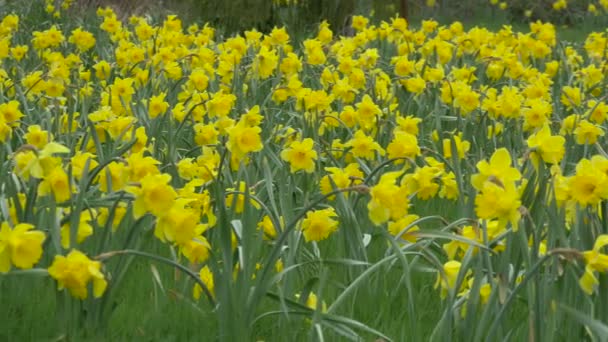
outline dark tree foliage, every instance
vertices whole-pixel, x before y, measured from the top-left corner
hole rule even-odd
[[[262,31],[269,31],[272,27],[285,25],[300,29],[311,28],[323,20],[327,20],[333,28],[340,30],[347,24],[348,19],[355,11],[355,0],[300,0],[296,2],[292,1],[250,0],[203,0],[196,3],[196,13],[200,14],[199,18],[223,29],[227,32],[238,32],[248,29],[255,28]]]

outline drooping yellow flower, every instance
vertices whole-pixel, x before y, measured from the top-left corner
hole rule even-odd
[[[583,159],[576,165],[576,173],[571,178],[569,182],[570,194],[575,201],[582,206],[595,206],[599,204],[601,200],[608,199],[608,175],[597,167],[595,167],[591,161],[587,159]]]
[[[199,91],[203,91],[207,89],[209,80],[207,73],[204,69],[200,68],[195,68],[188,77],[188,86]]]
[[[592,122],[601,125],[608,117],[608,104],[605,102],[601,102],[593,100],[589,100],[587,104],[589,110],[586,114]]]
[[[504,125],[498,122],[491,125],[490,124],[487,128],[487,137],[488,139],[492,139],[495,137],[499,136],[503,133],[504,129]]]
[[[304,95],[304,105],[306,110],[311,113],[319,113],[327,111],[331,109],[331,104],[334,100],[334,95],[328,95],[326,91],[322,90],[313,90],[315,91],[305,92]]]
[[[12,126],[18,125],[18,120],[20,120],[24,115],[19,108],[20,104],[18,101],[12,100],[7,102],[0,104],[0,116],[2,119],[2,121]]]
[[[524,118],[524,122],[523,127],[525,131],[531,130],[542,127],[548,124],[550,116],[552,112],[552,105],[548,102],[542,99],[530,99],[524,103],[528,106],[522,110]]]
[[[312,310],[317,310],[318,306],[319,306],[319,300],[317,296],[314,292],[310,292],[306,300],[305,305]],[[322,312],[326,312],[327,310],[327,305],[325,301],[322,301],[320,304],[322,304],[320,308]],[[298,297],[299,299],[299,295],[295,295]]]
[[[245,207],[245,197],[246,197],[245,193],[248,193],[250,196],[254,194],[247,188],[246,182],[238,182],[238,188],[229,188],[225,191],[238,191],[238,194],[234,194],[230,193],[226,195],[226,206],[231,209],[234,204],[234,209],[237,214],[243,212]],[[259,203],[253,199],[250,199],[250,203],[254,208],[259,209],[260,207]]]
[[[12,129],[0,116],[0,143],[4,143],[8,141],[12,135]]]
[[[392,58],[391,63],[394,64],[394,72],[396,76],[402,77],[409,76],[415,72],[415,68],[414,61],[409,60],[407,56],[397,56]]]
[[[110,208],[103,207],[98,209],[99,213],[97,217],[98,223],[100,227],[105,227],[109,223],[112,230],[114,232],[117,230],[121,223],[127,212],[127,203],[120,203],[113,212],[112,222],[107,222],[110,218],[111,212]]]
[[[39,149],[42,149],[49,141],[50,136],[48,131],[44,130],[38,125],[32,125],[28,127],[28,132],[24,136],[27,143],[34,146]]]
[[[285,149],[281,153],[281,158],[289,163],[291,168],[291,173],[294,173],[300,170],[304,170],[306,173],[310,173],[314,172],[315,166],[315,161],[317,158],[317,153],[314,148],[314,142],[311,138],[307,138],[301,141],[294,141]]]
[[[227,143],[227,147],[234,157],[239,159],[245,157],[248,153],[261,151],[263,147],[260,134],[261,132],[261,128],[257,126],[248,126],[244,121],[240,121],[237,125],[228,130],[229,141]]]
[[[585,267],[584,274],[579,279],[579,285],[584,292],[588,295],[592,295],[596,286],[599,285],[599,281],[594,273],[594,272],[593,268],[589,267]]]
[[[246,125],[251,126],[259,126],[262,122],[264,120],[264,116],[260,113],[260,109],[259,105],[256,105],[251,108],[244,114],[241,117],[240,121],[243,121]]]
[[[190,263],[195,264],[199,264],[203,262],[207,261],[210,254],[211,246],[208,241],[202,234],[196,237],[181,244],[179,249],[182,254],[187,258]]]
[[[500,225],[498,221],[494,220],[486,221],[480,220],[479,225],[471,225],[465,226],[461,229],[459,229],[459,235],[473,241],[484,244],[484,228],[480,226],[485,222],[486,226],[485,228],[487,236],[488,242],[492,241],[501,234],[505,232],[505,228]],[[449,259],[453,259],[457,257],[461,257],[469,248],[473,248],[473,254],[475,254],[479,251],[479,247],[474,247],[467,243],[459,240],[453,240],[448,243],[443,244],[443,248],[446,252]],[[500,242],[493,250],[500,250],[504,249],[504,243]]]
[[[358,130],[354,135],[353,138],[345,143],[345,147],[349,147],[353,148],[349,151],[356,157],[359,158],[363,158],[369,160],[374,160],[376,156],[375,157],[375,152],[381,155],[385,153],[381,146],[371,137],[366,135],[362,130]]]
[[[96,214],[96,210],[85,210],[80,213],[79,221],[76,228],[76,243],[82,243],[85,239],[93,234],[93,227],[91,224],[93,221]],[[68,249],[70,248],[71,220],[66,220],[68,221],[61,226],[60,234],[61,236],[61,244],[63,248]],[[65,213],[69,215],[69,210]]]
[[[416,168],[413,174],[408,174],[404,177],[403,182],[406,186],[409,193],[413,194],[415,193],[417,198],[424,200],[426,200],[436,195],[439,190],[439,184],[437,182],[443,173],[443,170],[435,166],[425,166],[421,168]]]
[[[413,93],[417,95],[421,94],[426,88],[426,81],[422,78],[420,76],[416,76],[416,77],[409,78],[401,82],[403,83],[403,84],[406,88],[408,92]]]
[[[593,124],[586,120],[581,120],[578,124],[573,133],[575,134],[577,144],[588,144],[590,145],[595,144],[600,136],[604,136],[605,133],[602,128],[598,126]]]
[[[71,295],[79,299],[86,299],[88,295],[88,283],[93,282],[93,296],[97,298],[101,297],[105,291],[107,286],[107,282],[101,270],[101,262],[91,260],[83,253],[77,250],[73,250],[66,256],[56,255],[52,264],[48,269],[49,275],[57,281],[59,290],[68,289]]]
[[[169,103],[165,101],[166,93],[163,92],[150,98],[148,107],[148,111],[150,118],[155,118],[165,113],[169,107]]]
[[[72,175],[76,180],[80,180],[84,172],[85,167],[88,162],[88,173],[99,165],[95,159],[95,155],[91,153],[78,151],[71,159],[70,163],[72,167]]]
[[[11,48],[11,54],[16,61],[21,61],[25,56],[29,50],[29,46],[25,45],[19,45]]]
[[[389,159],[398,158],[408,158],[412,159],[419,155],[420,155],[421,151],[416,136],[406,132],[402,131],[395,131],[394,135],[394,139],[390,142],[386,149]],[[399,160],[395,163],[400,164],[404,162],[403,160]]]
[[[530,23],[530,29],[536,36],[540,40],[546,43],[551,46],[556,46],[556,29],[554,25],[550,23],[544,23],[539,20],[538,21]]]
[[[381,115],[382,113],[381,109],[374,103],[370,96],[366,94],[359,103],[356,104],[357,112],[357,117],[362,127],[371,127],[376,121],[377,116]]]
[[[134,182],[139,182],[143,178],[148,175],[155,175],[160,173],[158,166],[161,163],[152,157],[148,156],[144,156],[143,151],[138,153],[133,153],[126,159],[127,163],[127,167],[128,177],[129,181]]]
[[[99,174],[95,181],[100,184],[100,190],[103,192],[116,191],[123,190],[128,180],[128,171],[127,167],[124,163],[111,161]]]
[[[206,226],[200,223],[200,216],[198,212],[186,206],[192,200],[180,198],[173,201],[172,205],[163,216],[158,219],[155,226],[155,236],[162,241],[167,241],[181,245],[186,243],[201,235],[206,230]]]
[[[364,30],[367,26],[369,22],[369,19],[365,17],[360,15],[357,15],[352,17],[352,28],[358,31],[360,31]]]
[[[270,34],[269,33],[270,44],[273,45],[279,46],[283,46],[288,44],[290,38],[285,27],[281,27],[281,28],[274,27]]]
[[[500,95],[496,99],[498,106],[497,111],[497,115],[510,119],[518,118],[521,114],[521,109],[523,98],[518,88],[513,86],[502,86]]]
[[[606,273],[608,270],[608,255],[600,252],[600,250],[608,244],[608,235],[604,235],[597,236],[593,249],[582,253],[586,265],[584,274],[579,280],[579,284],[585,293],[589,295],[593,293],[595,287],[599,282],[594,274],[595,272]]]
[[[388,224],[388,230],[390,234],[396,237],[399,235],[399,239],[407,241],[411,243],[415,243],[417,239],[415,232],[421,229],[416,225],[409,227],[412,223],[419,219],[419,216],[414,214],[409,214],[395,221],[390,221]],[[407,230],[402,235],[401,233],[407,228]]]
[[[553,77],[556,75],[559,69],[559,62],[555,60],[551,60],[553,61],[546,62],[545,65],[545,74],[552,78]]]
[[[419,132],[418,126],[423,119],[409,115],[404,117],[400,116],[396,118],[396,124],[399,125],[395,128],[395,132],[403,132],[408,133],[412,135],[417,136]]]
[[[309,211],[306,215],[301,224],[301,228],[306,242],[315,241],[320,241],[326,239],[331,234],[337,230],[339,222],[333,218],[337,218],[337,214],[332,207],[326,209]]]
[[[369,218],[375,225],[379,225],[389,220],[397,220],[406,215],[409,207],[408,191],[407,187],[396,184],[398,179],[402,174],[402,172],[387,172],[381,176],[379,182],[371,188],[370,192],[371,198],[367,205]]]
[[[452,156],[452,139],[457,150],[458,159],[463,159],[470,148],[470,142],[461,139],[461,134],[453,135],[451,139],[443,139],[443,153],[445,158],[449,160]]]
[[[281,232],[284,227],[284,221],[283,216],[279,217],[279,221],[280,227],[275,227],[271,219],[267,214],[262,219],[257,225],[257,228],[263,231],[263,240],[272,240],[276,238],[277,232]]]
[[[598,68],[595,64],[591,64],[586,67],[580,70],[578,75],[582,79],[585,90],[590,89],[602,82],[604,80],[604,76],[602,68]]]
[[[505,184],[520,180],[521,178],[521,173],[516,169],[511,166],[512,162],[511,156],[508,150],[504,148],[500,148],[494,152],[489,162],[485,160],[483,160],[477,163],[478,174],[471,175],[471,181],[473,185],[477,190],[481,190],[485,182],[490,178],[494,179],[500,183]]]
[[[583,96],[580,89],[570,86],[564,86],[562,89],[562,94],[560,98],[562,104],[568,108],[576,107],[581,105]]]
[[[475,212],[479,218],[488,220],[497,219],[501,228],[506,226],[508,221],[516,232],[518,228],[518,223],[521,216],[520,209],[521,205],[520,194],[513,183],[498,184],[492,181],[486,181],[478,194],[475,198]]]
[[[462,115],[466,115],[470,113],[479,107],[480,103],[479,98],[480,98],[480,94],[474,91],[469,89],[465,89],[465,90],[458,92],[455,97],[454,102],[454,107],[460,109]]]
[[[302,67],[302,62],[299,56],[293,52],[289,52],[282,60],[279,68],[282,73],[289,79],[293,76],[297,77],[297,73],[301,71]]]
[[[202,147],[203,154],[195,160],[192,158],[186,158],[179,161],[177,166],[178,168],[178,173],[180,177],[186,180],[199,179],[205,182],[212,180],[216,176],[219,165],[219,156],[214,149],[207,147]]]
[[[552,7],[554,10],[559,11],[563,10],[563,9],[567,8],[567,0],[558,0],[554,2],[553,1]]]
[[[13,266],[24,269],[32,268],[39,260],[42,254],[42,245],[45,239],[44,233],[34,229],[34,225],[23,223],[18,224],[12,229],[7,222],[2,222],[0,232],[0,273],[7,273]]]
[[[427,33],[431,33],[432,32],[437,28],[438,24],[438,22],[434,20],[430,19],[431,20],[423,20],[422,23],[422,30]]]
[[[111,34],[115,34],[121,31],[122,29],[122,22],[117,19],[116,15],[113,13],[109,15],[104,16],[104,20],[100,26],[101,29]]]
[[[109,135],[111,139],[121,141],[127,141],[131,138],[134,126],[136,119],[130,116],[120,116],[112,119],[106,126],[106,130]]]
[[[319,183],[320,189],[322,194],[326,195],[337,189],[343,189],[355,185],[361,184],[364,176],[357,163],[350,163],[343,169],[336,167],[327,167],[324,169],[330,173],[322,177]],[[344,192],[343,195],[348,198],[348,192]],[[334,199],[336,195],[329,197],[330,201]]]
[[[565,138],[559,135],[553,136],[548,125],[545,125],[544,127],[534,134],[529,137],[526,144],[533,150],[533,157],[540,156],[544,162],[552,164],[558,164],[562,159],[565,153]]]
[[[438,272],[437,279],[435,284],[435,288],[441,287],[441,297],[445,298],[449,290],[454,289],[458,292],[463,289],[466,283],[463,278],[460,289],[456,289],[455,288],[461,268],[462,264],[458,261],[454,260],[450,260],[443,265],[443,272]]]
[[[141,179],[140,186],[129,186],[126,190],[136,196],[136,198],[133,206],[134,210],[133,211],[135,218],[139,218],[148,212],[157,217],[162,217],[167,214],[173,203],[177,195],[174,189],[168,184],[171,180],[171,176],[168,174],[157,174],[153,175],[148,175]]]
[[[86,51],[90,49],[95,46],[96,41],[94,35],[88,31],[82,30],[80,27],[73,30],[68,40],[70,43],[75,44],[78,49],[82,52]]]
[[[259,51],[254,60],[253,65],[253,69],[261,79],[266,79],[273,75],[274,71],[277,69],[279,57],[274,49],[270,49],[266,46],[262,46]]]
[[[206,145],[213,145],[217,143],[219,134],[214,125],[210,124],[197,123],[193,127],[195,134],[194,140],[197,144],[201,146]]]
[[[459,189],[455,174],[452,172],[443,172],[440,179],[442,186],[439,195],[441,198],[445,198],[449,200],[454,200],[458,199],[459,193]]]
[[[327,44],[330,43],[333,38],[333,33],[329,27],[329,23],[328,22],[324,20],[319,25],[319,31],[317,37],[317,39],[323,43],[323,44]]]
[[[131,97],[135,92],[133,85],[134,79],[130,78],[126,78],[122,79],[117,77],[111,87],[111,94],[118,99],[115,100],[120,102],[122,100],[128,103]]]
[[[573,114],[566,117],[562,120],[561,125],[560,134],[563,135],[567,135],[572,134],[582,119],[581,115]]]
[[[51,47],[55,47],[59,45],[63,42],[65,38],[61,31],[57,29],[57,25],[53,25],[50,29],[43,31],[34,31],[33,34],[32,44],[36,50],[42,50]]]
[[[61,203],[66,201],[70,199],[72,192],[69,179],[67,174],[61,166],[57,166],[50,171],[48,173],[43,179],[40,183],[38,189],[38,194],[41,196],[45,196],[49,194],[53,195],[57,203]]]
[[[106,80],[110,75],[112,68],[110,64],[106,61],[102,60],[92,66],[95,71],[95,75],[98,79],[102,80]]]
[[[214,295],[214,279],[213,275],[211,271],[207,265],[203,266],[199,273],[199,277],[203,283],[207,288],[212,295]],[[193,298],[197,300],[199,299],[201,294],[203,290],[199,284],[195,284],[193,288]]]

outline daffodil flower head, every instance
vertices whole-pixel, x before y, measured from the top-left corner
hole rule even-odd
[[[30,176],[40,179],[45,177],[45,175],[61,163],[60,158],[53,156],[56,154],[66,154],[70,152],[68,148],[56,142],[49,142],[40,150],[35,149],[33,146],[27,145],[23,146],[20,150],[16,152],[15,157],[17,173],[25,179],[29,179]]]
[[[66,256],[56,255],[54,261],[48,269],[49,275],[57,281],[58,289],[61,290],[67,288],[71,295],[79,299],[86,299],[88,296],[88,283],[93,282],[93,296],[97,298],[101,297],[105,291],[107,286],[107,282],[101,270],[101,262],[91,260],[83,253],[77,250],[73,250]]]
[[[320,241],[325,239],[338,229],[339,222],[333,218],[337,218],[337,214],[334,209],[330,207],[325,209],[309,211],[306,216],[302,221],[300,228],[302,230],[304,237],[307,242],[314,241]]]
[[[225,190],[228,192],[239,192],[237,193],[228,193],[226,196],[226,206],[229,208],[233,208],[237,214],[243,212],[245,208],[245,193],[248,193],[252,197],[253,193],[247,186],[245,182],[240,181],[237,188],[229,188]],[[261,205],[254,199],[250,198],[249,202],[254,208],[259,209]]]
[[[407,187],[397,184],[397,179],[404,173],[399,171],[384,173],[377,184],[371,188],[370,192],[371,198],[367,205],[369,218],[375,225],[379,225],[389,220],[397,220],[406,215],[409,207],[409,201],[408,197],[409,193]]]
[[[500,148],[494,152],[489,161],[483,160],[477,163],[477,168],[480,172],[472,176],[471,179],[473,185],[478,191],[482,188],[484,183],[490,178],[494,179],[497,182],[504,184],[520,180],[521,178],[521,173],[512,166],[512,160],[509,151],[505,148]]]
[[[203,283],[207,288],[212,295],[214,295],[214,278],[213,274],[210,269],[206,264],[199,272],[199,277]],[[193,298],[197,300],[199,299],[201,294],[204,291],[200,285],[196,284],[193,288]]]
[[[450,260],[444,264],[442,270],[438,272],[437,279],[435,284],[435,288],[441,287],[441,297],[445,298],[449,290],[456,290],[456,292],[461,292],[467,284],[467,281],[462,281],[459,289],[455,289],[456,284],[459,275],[461,271],[461,262],[454,260]],[[470,274],[470,270],[468,270],[464,278],[466,278]]]
[[[311,138],[307,138],[300,141],[292,141],[287,148],[281,152],[281,158],[289,163],[291,168],[291,173],[294,173],[300,170],[304,170],[306,173],[310,173],[314,172],[315,166],[315,162],[317,158],[317,153],[314,147],[314,142]]]
[[[171,176],[168,174],[150,174],[141,179],[140,186],[131,186],[127,187],[127,191],[135,195],[136,197],[133,207],[134,217],[138,218],[149,212],[157,217],[162,217],[167,214],[173,203],[177,195],[172,186],[168,184],[171,180]]]
[[[583,256],[586,265],[584,274],[579,280],[579,284],[585,293],[591,295],[595,287],[599,282],[593,273],[597,272],[606,273],[608,270],[608,255],[600,252],[600,250],[608,244],[608,235],[604,234],[599,236],[596,240],[592,250],[583,252]]]
[[[530,136],[527,141],[527,146],[535,150],[532,153],[533,161],[538,164],[538,156],[540,156],[544,162],[552,164],[558,164],[562,159],[565,153],[565,137],[558,135],[551,135],[550,126],[546,125],[535,133]]]
[[[583,159],[576,165],[576,172],[570,179],[568,183],[570,191],[570,194],[575,201],[582,206],[594,206],[599,204],[601,200],[608,199],[608,175],[605,168],[596,167],[599,165],[599,158],[597,158],[595,163],[588,159]]]
[[[24,223],[20,223],[11,228],[8,222],[2,222],[0,230],[0,273],[6,273],[14,266],[23,269],[28,269],[38,262],[42,254],[42,245],[45,239],[44,233],[34,229],[33,225]]]

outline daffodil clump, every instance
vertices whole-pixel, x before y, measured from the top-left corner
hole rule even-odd
[[[190,275],[179,288],[192,290],[194,305],[242,322],[228,334],[250,332],[269,306],[308,317],[303,324],[314,331],[328,327],[349,336],[368,307],[356,307],[365,295],[388,306],[387,298],[406,298],[407,305],[389,309],[411,318],[416,307],[432,306],[444,313],[432,334],[464,333],[479,319],[478,336],[535,336],[547,340],[539,315],[554,323],[566,320],[558,305],[571,306],[601,321],[607,292],[608,162],[606,130],[608,115],[608,32],[593,32],[579,45],[559,41],[553,24],[533,21],[528,32],[517,32],[507,25],[494,32],[482,27],[464,28],[460,21],[444,26],[431,19],[414,28],[402,17],[374,24],[367,17],[353,16],[353,35],[340,36],[323,21],[314,34],[297,43],[284,26],[265,33],[254,30],[223,38],[209,25],[187,27],[173,14],[160,23],[136,16],[122,22],[110,8],[99,8],[96,22],[76,27],[57,17],[30,30],[15,13],[6,15],[0,23],[0,277],[34,268],[48,275],[56,286],[87,306],[117,292],[128,268],[127,254],[167,263]],[[412,281],[430,290],[419,299],[412,291]],[[509,309],[530,319],[507,320]],[[25,283],[39,280],[21,277],[14,280]],[[57,12],[49,1],[47,11]]]

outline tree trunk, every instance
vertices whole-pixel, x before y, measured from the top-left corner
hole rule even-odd
[[[400,0],[400,16],[403,18],[407,19],[408,17],[408,0]]]

